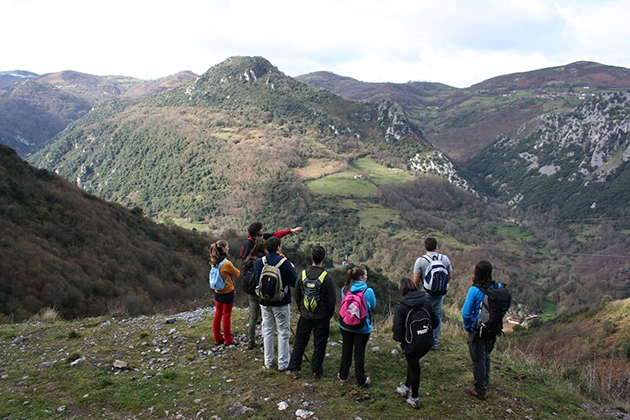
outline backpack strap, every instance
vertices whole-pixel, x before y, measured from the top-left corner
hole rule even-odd
[[[324,270],[318,277],[317,279],[319,279],[321,283],[323,283],[325,278],[328,273]],[[303,282],[307,277],[306,270],[305,268],[302,272],[302,275],[301,278]],[[313,280],[312,278],[311,280]]]
[[[285,257],[281,259],[275,266],[277,268],[278,268],[288,259]]]

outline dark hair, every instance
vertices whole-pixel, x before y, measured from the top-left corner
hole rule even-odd
[[[344,293],[347,293],[352,283],[360,279],[367,274],[367,270],[362,266],[356,266],[348,271],[346,281],[344,285]]]
[[[426,251],[430,252],[434,252],[437,248],[438,244],[437,239],[434,237],[427,237],[425,240],[425,247]]]
[[[408,292],[416,290],[418,290],[418,288],[414,282],[409,278],[405,278],[400,279],[399,287],[399,291],[401,296],[405,296]]]
[[[210,245],[210,262],[211,266],[217,266],[219,263],[222,255],[226,255],[224,250],[228,245],[227,241],[223,240],[218,240],[218,241]]]
[[[249,254],[246,259],[247,260],[254,260],[258,259],[261,255],[262,253],[264,256],[265,250],[265,242],[262,238],[258,237],[254,239],[254,240],[252,248]]]
[[[312,255],[312,259],[315,264],[320,264],[325,258],[325,249],[321,246],[316,246],[313,248]]]
[[[281,242],[280,238],[273,236],[265,241],[265,246],[268,252],[272,253],[273,252],[277,252],[277,251],[281,244]]]
[[[483,287],[489,287],[493,283],[492,276],[492,272],[493,268],[491,263],[486,260],[480,260],[476,265],[474,270],[473,285]]]
[[[253,237],[257,236],[260,230],[264,228],[262,223],[257,221],[258,222],[254,222],[249,225],[248,230],[249,236]]]

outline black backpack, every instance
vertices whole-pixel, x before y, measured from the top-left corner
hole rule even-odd
[[[252,295],[256,295],[256,290],[257,282],[254,275],[255,268],[254,267],[254,260],[246,260],[244,264],[243,270],[241,276],[243,291],[248,294]]]
[[[422,348],[426,349],[432,347],[434,343],[433,330],[431,324],[431,318],[429,312],[423,307],[419,308],[410,308],[407,314],[405,324],[405,342],[409,347],[404,350],[407,352],[411,352],[416,351]]]
[[[302,270],[302,275],[303,306],[311,315],[320,310],[321,306],[321,291],[322,285],[328,272],[324,271],[315,279],[311,279],[307,277],[306,270]]]
[[[511,303],[511,294],[504,285],[498,288],[495,283],[495,287],[483,288],[479,288],[485,295],[481,306],[481,310],[477,325],[480,337],[484,339],[493,339],[503,334],[503,318],[510,307]]]

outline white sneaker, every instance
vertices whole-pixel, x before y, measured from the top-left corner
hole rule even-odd
[[[406,398],[409,396],[410,388],[405,385],[406,384],[401,384],[400,386],[396,388],[395,392],[405,398]]]
[[[410,395],[405,401],[413,407],[411,408],[418,409],[420,408],[420,405],[419,398],[412,398]]]

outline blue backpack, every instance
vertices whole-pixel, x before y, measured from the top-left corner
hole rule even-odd
[[[221,291],[226,287],[226,282],[223,278],[220,272],[220,269],[227,259],[223,259],[217,266],[212,266],[210,272],[209,276],[209,280],[210,288],[216,291]]]

